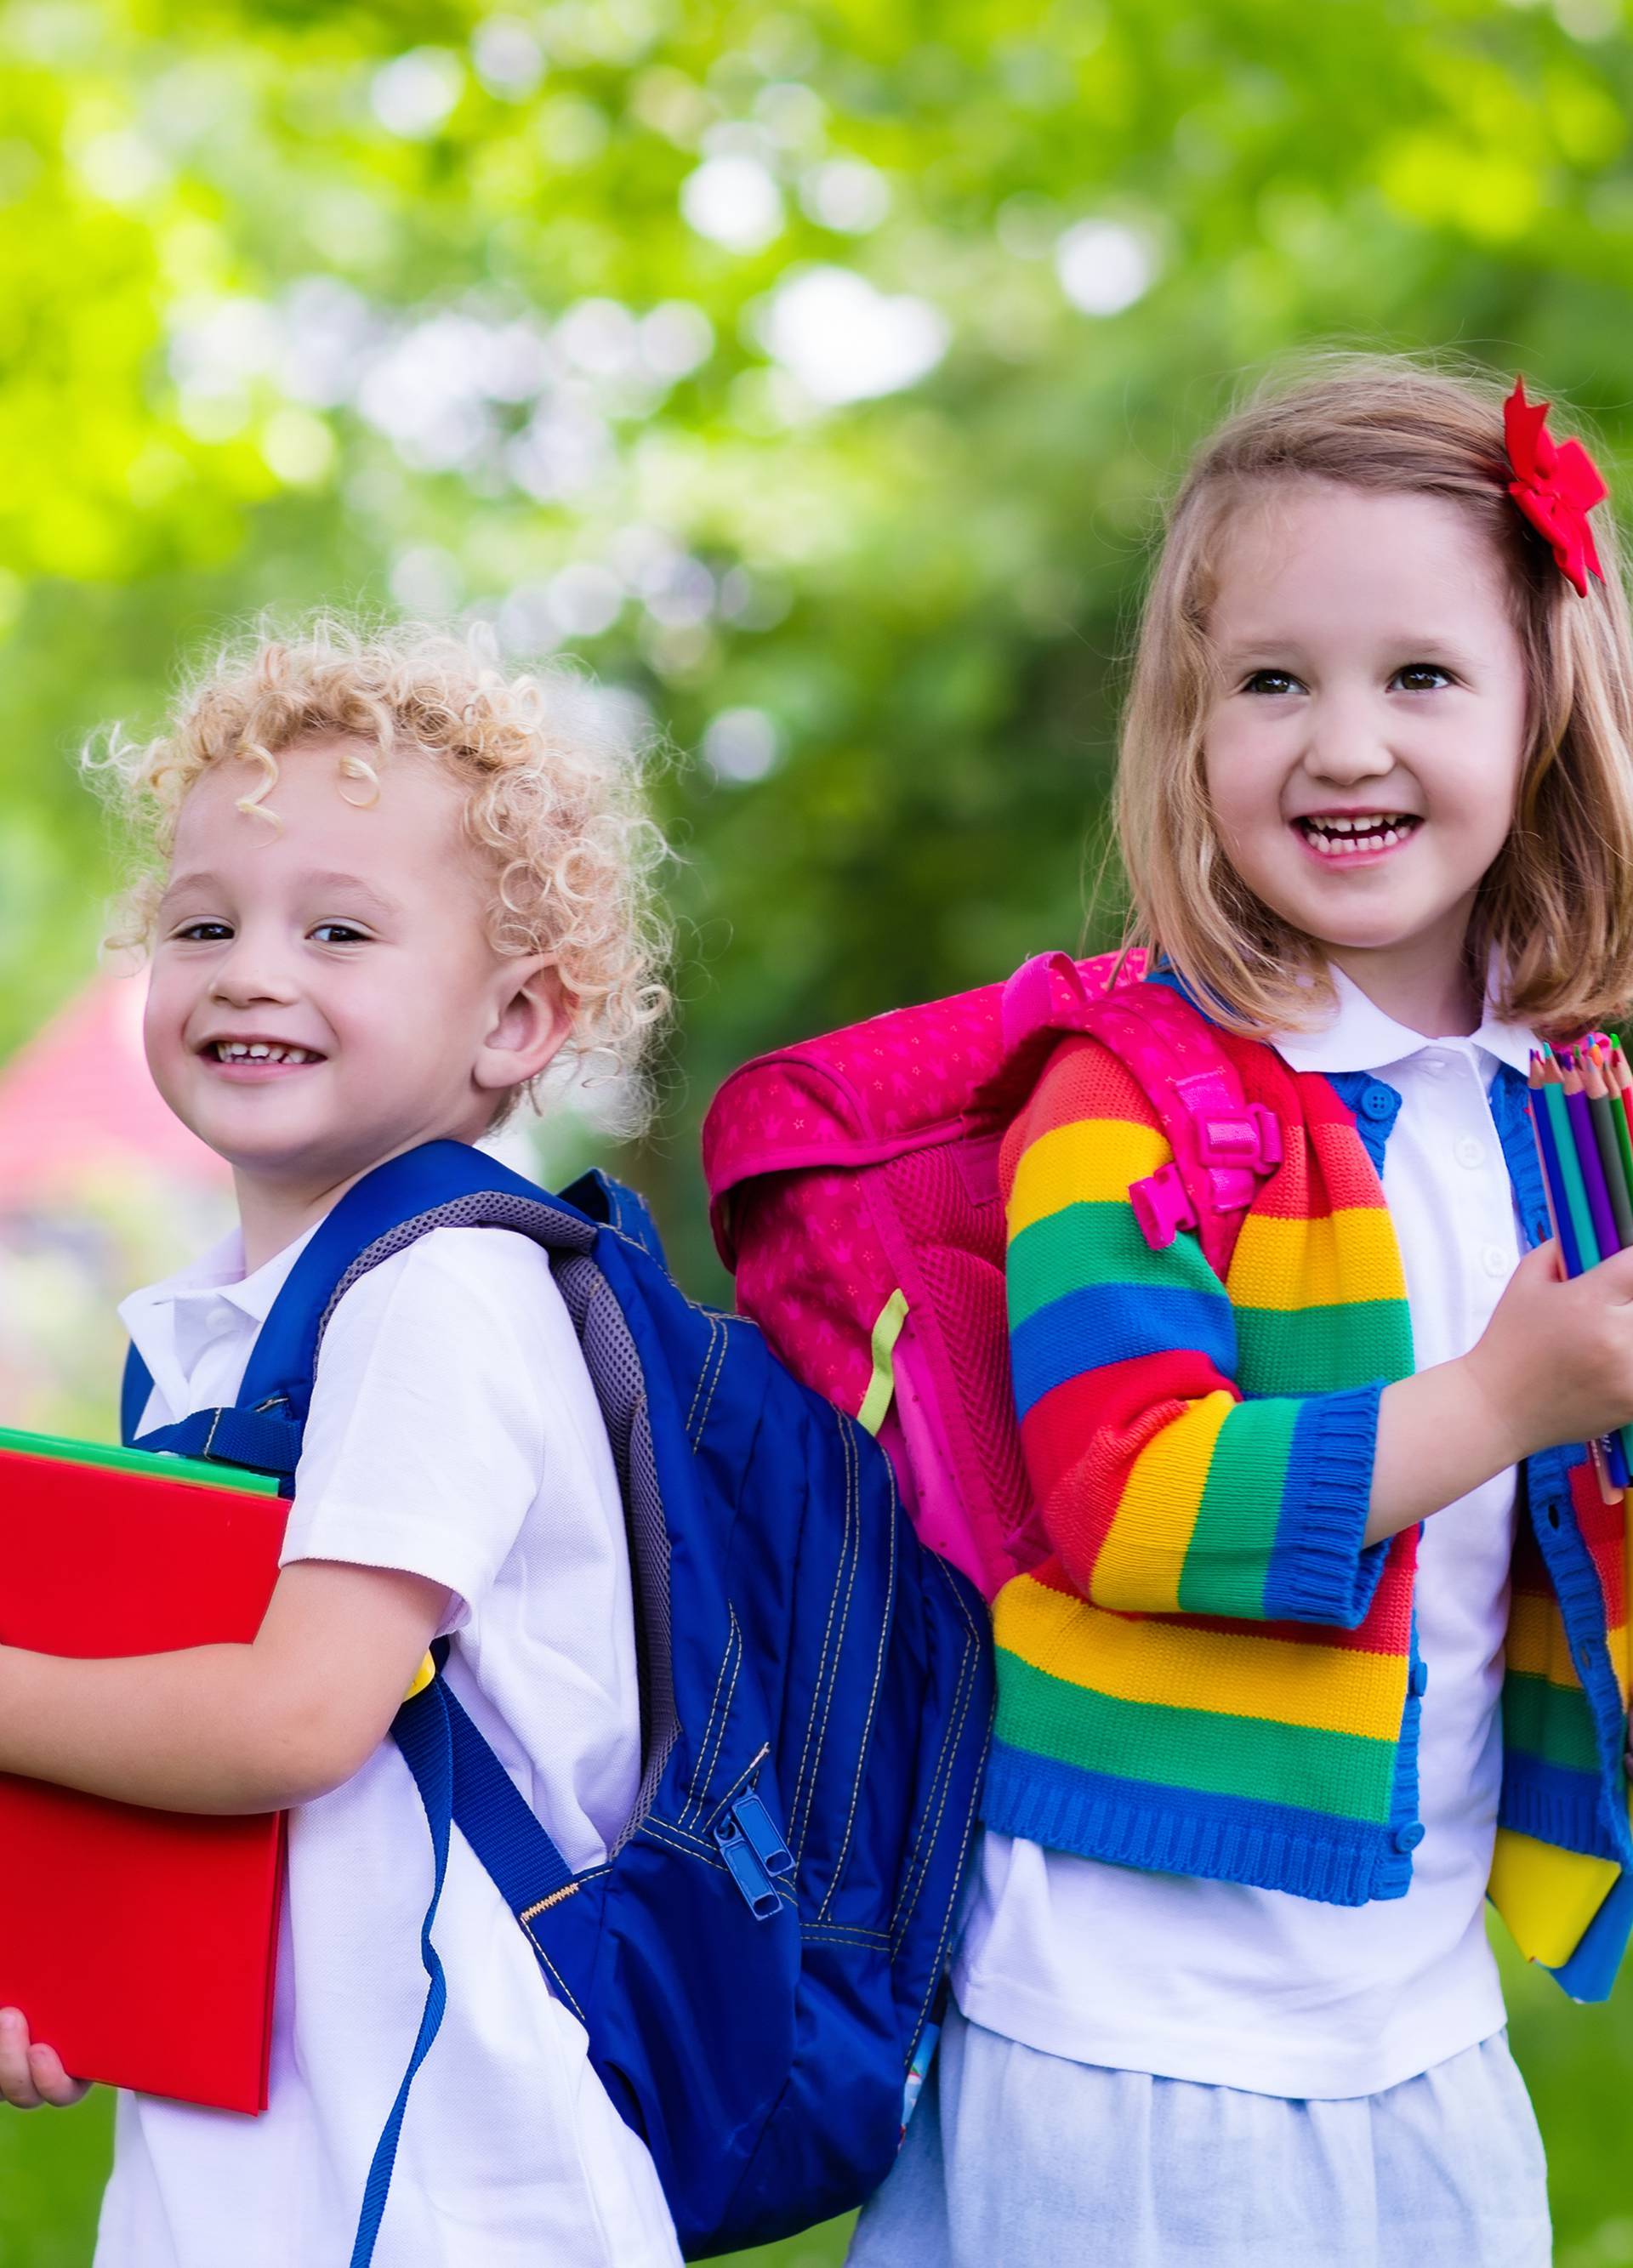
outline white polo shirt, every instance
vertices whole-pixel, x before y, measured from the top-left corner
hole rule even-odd
[[[632,1808],[639,1771],[639,1704],[624,1526],[610,1452],[575,1336],[542,1250],[509,1230],[442,1227],[378,1266],[343,1296],[324,1337],[283,1556],[409,1570],[451,1591],[449,1681],[575,1870],[600,1860]],[[277,1975],[269,2110],[257,2118],[122,2094],[95,2268],[345,2268],[367,2169],[416,2036],[426,1989],[418,1942],[433,1867],[426,1820],[404,1762],[388,1738],[349,1783],[291,1815],[288,1885]],[[454,1835],[435,1933],[449,1993],[442,2029],[414,2083],[375,2257],[377,2268],[673,2268],[681,2257],[649,2152],[618,2116],[587,2058],[586,2033],[547,1984],[522,1932],[461,1836]],[[155,1381],[142,1431],[235,1399],[255,1336],[307,1238],[246,1278],[237,1232],[188,1270],[127,1300],[119,1310]]]
[[[1505,2016],[1483,1918],[1501,1778],[1500,1697],[1517,1493],[1511,1469],[1437,1513],[1422,1526],[1415,1597],[1418,1646],[1428,1675],[1420,1727],[1421,1841],[1406,1897],[1349,1910],[1249,1886],[1141,1872],[991,1835],[953,1979],[960,2008],[978,2024],[1063,2058],[1284,2096],[1331,2098],[1376,2094],[1497,2032]],[[1276,1049],[1295,1071],[1373,1072],[1402,1097],[1385,1153],[1384,1188],[1402,1256],[1417,1369],[1461,1356],[1482,1336],[1521,1251],[1513,1196],[1487,1094],[1500,1063],[1524,1071],[1534,1036],[1489,1014],[1474,1035],[1432,1041],[1394,1022],[1336,971],[1337,1011],[1325,1030],[1279,1038]]]

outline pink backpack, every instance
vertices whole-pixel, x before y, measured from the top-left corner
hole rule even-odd
[[[1187,1228],[1222,1277],[1256,1185],[1282,1160],[1281,1123],[1260,1105],[1250,1105],[1212,1027],[1169,984],[1144,982],[1142,957],[1106,954],[1080,963],[1060,953],[1031,960],[1005,983],[895,1012],[750,1062],[724,1082],[706,1117],[702,1140],[716,1247],[736,1277],[737,1300],[790,1369],[877,1434],[890,1453],[909,1510],[924,1541],[970,1575],[987,1595],[1046,1554],[1024,1471],[1010,1388],[998,1165],[1002,1138],[1061,1035],[1090,1032],[1117,1055],[1154,1103],[1176,1160],[1130,1189],[1142,1231],[1156,1249]]]

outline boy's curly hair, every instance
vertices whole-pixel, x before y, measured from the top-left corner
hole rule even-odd
[[[419,622],[365,624],[324,611],[280,636],[262,629],[225,644],[182,688],[163,733],[141,742],[113,725],[83,752],[82,769],[107,790],[144,849],[139,872],[118,903],[109,947],[148,947],[182,799],[204,770],[226,760],[245,760],[262,775],[238,806],[278,825],[270,803],[282,753],[320,735],[354,743],[340,769],[379,794],[378,766],[407,747],[428,756],[465,789],[464,831],[492,872],[489,941],[501,955],[547,954],[560,974],[572,1027],[560,1057],[587,1085],[617,1080],[617,1116],[624,1131],[644,1121],[648,1097],[635,1066],[671,1002],[662,975],[671,944],[654,886],[668,846],[642,800],[646,750],[629,747],[590,686],[563,668],[506,674],[478,630],[467,636]],[[491,1124],[503,1123],[527,1088],[502,1099]]]

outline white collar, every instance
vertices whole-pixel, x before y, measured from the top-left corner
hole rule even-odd
[[[1488,998],[1482,1023],[1474,1034],[1437,1039],[1404,1027],[1379,1008],[1339,968],[1330,966],[1327,972],[1336,997],[1335,1010],[1323,1027],[1271,1035],[1271,1044],[1293,1070],[1325,1072],[1378,1071],[1430,1049],[1478,1050],[1522,1073],[1527,1071],[1531,1052],[1540,1044],[1533,1032],[1497,1017]]]
[[[166,1403],[176,1418],[185,1415],[191,1403],[188,1381],[201,1348],[233,1320],[224,1310],[235,1310],[259,1329],[315,1229],[315,1226],[246,1277],[241,1228],[235,1227],[194,1261],[158,1283],[132,1292],[119,1306],[117,1312]]]

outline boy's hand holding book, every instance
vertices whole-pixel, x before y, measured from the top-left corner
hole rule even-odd
[[[26,2021],[17,2009],[0,2009],[0,2099],[15,2109],[26,2110],[48,2105],[64,2109],[79,2102],[88,2091],[89,2082],[72,2079],[64,2073],[60,2058],[50,2046],[31,2043]]]

